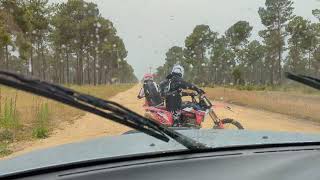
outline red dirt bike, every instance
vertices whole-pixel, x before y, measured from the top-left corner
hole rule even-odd
[[[202,121],[203,123],[207,114],[213,121],[213,129],[244,129],[242,125],[237,121],[229,118],[223,119],[218,118],[216,114],[213,109],[216,108],[223,107],[231,111],[232,111],[230,107],[221,105],[213,105],[209,100],[204,94],[191,93],[183,92],[183,96],[191,96],[191,101],[184,102],[182,106],[181,115],[180,125],[178,126],[174,123],[173,116],[171,112],[167,111],[164,106],[158,106],[154,107],[144,104],[145,113],[145,117],[158,122],[169,127],[182,127],[197,128],[201,128]]]

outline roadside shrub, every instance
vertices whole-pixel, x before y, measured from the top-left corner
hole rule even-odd
[[[3,157],[8,155],[12,153],[13,152],[9,149],[7,144],[5,143],[1,143],[0,141],[0,157]]]
[[[48,127],[49,123],[49,118],[50,114],[49,112],[48,103],[46,103],[41,105],[36,108],[36,122],[35,127],[33,130],[32,134],[34,138],[38,138],[40,139],[47,138],[49,135],[49,131]]]
[[[16,101],[17,97],[14,98],[6,99],[5,99],[4,103],[0,101],[0,142],[10,143],[11,141],[12,143],[15,138],[15,135],[17,130],[19,127],[19,118],[16,106]]]
[[[10,98],[9,100],[5,100],[3,111],[1,111],[0,123],[0,127],[6,130],[15,129],[17,129],[19,126],[19,118],[18,113],[16,107],[16,99]]]
[[[0,142],[8,142],[6,143],[10,142],[13,142],[14,138],[14,135],[12,131],[6,129],[1,131],[0,132]]]
[[[44,139],[48,137],[49,137],[48,132],[49,132],[47,128],[43,127],[36,127],[33,131],[33,137],[39,139]]]

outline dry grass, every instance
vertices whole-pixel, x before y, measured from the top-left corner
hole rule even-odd
[[[24,140],[29,140],[38,136],[34,135],[35,130],[38,131],[46,130],[49,134],[54,129],[62,122],[71,122],[75,119],[85,114],[84,112],[79,110],[62,104],[54,101],[27,93],[3,86],[0,86],[0,120],[4,113],[4,104],[9,101],[13,100],[18,116],[17,126],[19,127],[14,129],[9,129],[9,131],[0,124],[0,137],[6,137],[12,133],[14,134],[14,137],[8,141],[8,138],[0,138],[0,155],[8,152],[4,147],[13,142],[16,142]],[[126,85],[115,85],[93,86],[71,86],[69,87],[78,91],[99,97],[105,99],[107,99],[117,94],[118,93],[126,90],[133,86],[128,84]],[[40,113],[43,106],[47,106],[48,112],[45,113],[45,118],[47,122],[40,125],[41,129],[39,129],[39,110]],[[45,137],[44,135],[39,137]]]
[[[242,91],[234,89],[224,88],[219,87],[217,88],[206,88],[206,92],[211,99],[227,101],[228,102],[262,109],[270,111],[289,115],[297,117],[311,120],[320,121],[320,96],[317,94],[306,94],[299,92],[295,92],[291,91],[289,92],[267,91],[248,91],[244,90]]]

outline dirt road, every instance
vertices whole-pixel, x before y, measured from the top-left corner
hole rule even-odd
[[[16,152],[5,158],[8,158],[29,152],[35,150],[73,142],[85,140],[102,136],[120,135],[130,129],[91,114],[86,114],[86,115],[75,121],[71,124],[66,123],[61,125],[60,128],[53,132],[49,138],[32,142],[26,142],[15,147],[15,151]],[[233,112],[223,109],[217,109],[216,111],[219,116],[223,118],[227,117],[237,119],[246,129],[253,130],[267,130],[278,131],[301,132],[305,132],[309,133],[314,132],[320,132],[320,124],[315,123],[301,119],[299,119],[284,115],[256,109],[250,108],[229,104],[229,105],[233,110]],[[143,115],[143,110],[141,107],[143,103],[143,100],[137,100],[136,95],[139,90],[140,86],[137,85],[127,91],[120,93],[112,98],[111,100],[118,102]],[[211,122],[208,118],[204,124],[204,128],[209,128],[213,126]]]

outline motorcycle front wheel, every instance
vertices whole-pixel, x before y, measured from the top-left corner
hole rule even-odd
[[[233,119],[227,118],[225,119],[223,119],[219,122],[223,125],[222,126],[218,124],[215,124],[213,127],[213,129],[234,129],[243,130],[244,128],[241,124],[241,123]]]

